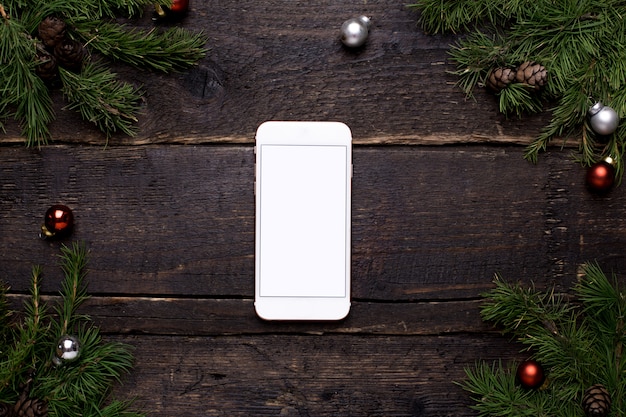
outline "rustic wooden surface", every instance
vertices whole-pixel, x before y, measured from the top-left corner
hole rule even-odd
[[[212,51],[197,68],[169,77],[120,68],[123,78],[145,85],[146,99],[137,138],[113,137],[106,148],[102,136],[59,105],[53,143],[40,149],[25,149],[13,124],[0,140],[0,279],[11,285],[11,298],[18,306],[28,288],[28,279],[33,263],[45,267],[44,292],[52,297],[59,291],[60,273],[56,264],[60,242],[41,241],[37,236],[47,206],[61,202],[73,208],[77,224],[72,239],[85,241],[91,250],[89,284],[93,297],[85,307],[109,338],[135,345],[136,367],[116,393],[137,398],[136,404],[152,416],[263,416],[471,416],[470,399],[454,382],[463,379],[463,369],[479,360],[518,359],[518,348],[479,319],[480,294],[489,289],[495,272],[508,279],[566,291],[576,278],[581,263],[596,259],[607,272],[626,273],[625,195],[621,186],[602,198],[589,193],[583,185],[584,170],[572,161],[569,150],[552,149],[534,166],[523,160],[523,147],[542,127],[547,115],[508,121],[497,113],[493,98],[478,90],[475,100],[466,100],[455,87],[446,58],[447,45],[455,38],[426,36],[416,25],[417,16],[400,2],[284,1],[220,1],[194,2],[184,26],[205,31]],[[254,256],[253,137],[258,123],[271,119],[346,121],[354,134],[352,309],[347,319],[336,323],[266,323],[254,315]],[[372,15],[374,26],[365,49],[352,52],[339,45],[337,30],[343,20],[358,14]],[[148,15],[132,24],[151,26]]]

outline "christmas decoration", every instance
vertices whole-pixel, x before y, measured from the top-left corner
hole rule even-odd
[[[590,108],[588,112],[590,124],[593,131],[600,135],[610,135],[617,129],[619,122],[619,117],[616,111],[610,107],[604,105],[600,102],[598,102]]]
[[[41,236],[45,238],[59,238],[68,236],[72,231],[74,223],[74,218],[72,210],[64,205],[59,204],[49,207],[44,216],[44,223],[41,227]]]
[[[498,93],[505,88],[510,84],[515,81],[516,77],[516,71],[510,68],[505,68],[501,67],[493,70],[488,78],[486,82],[486,86],[494,93]]]
[[[587,417],[603,417],[607,416],[609,411],[611,402],[609,393],[604,386],[599,383],[588,388],[583,395],[582,404],[583,409]]]
[[[157,19],[178,19],[184,17],[188,13],[189,5],[189,0],[173,0],[170,6],[165,6],[158,4],[155,5],[155,10],[157,15]]]
[[[67,102],[66,108],[78,111],[84,119],[93,123],[108,137],[119,131],[129,135],[136,134],[135,124],[142,94],[139,88],[120,80],[106,65],[105,58],[140,68],[168,73],[189,67],[206,55],[204,45],[207,41],[202,34],[196,34],[177,27],[167,29],[155,28],[142,30],[115,23],[116,13],[124,12],[128,18],[142,13],[145,7],[154,5],[154,0],[129,0],[122,3],[114,0],[67,2],[0,0],[0,80],[0,130],[3,120],[13,116],[20,125],[28,146],[44,145],[50,137],[48,126],[54,119],[51,89],[59,88]],[[158,5],[181,11],[189,6],[186,0],[159,0]]]
[[[531,86],[533,89],[538,90],[542,88],[546,84],[547,80],[547,72],[544,66],[533,62],[528,61],[523,63],[517,68],[516,75],[516,81]]]
[[[491,364],[483,361],[465,369],[466,379],[458,383],[470,394],[474,402],[471,407],[481,416],[517,417],[522,416],[579,417],[586,416],[626,416],[626,402],[622,401],[626,386],[626,362],[623,355],[626,338],[626,323],[623,319],[623,313],[626,309],[626,291],[619,287],[616,276],[607,277],[596,262],[581,265],[579,278],[569,295],[559,294],[553,287],[542,290],[506,282],[498,275],[494,280],[494,288],[484,294],[485,299],[481,307],[481,315],[484,320],[495,325],[521,345],[523,350],[532,352],[532,358],[544,368],[547,382],[538,389],[528,389],[516,383],[518,377],[517,366],[496,361]],[[529,376],[530,362],[522,362],[522,367]],[[611,402],[610,397],[619,399]]]
[[[370,19],[366,16],[359,16],[361,17],[349,19],[342,24],[341,29],[341,40],[343,44],[351,48],[357,48],[363,46],[368,36],[371,23]]]
[[[613,187],[615,180],[615,169],[613,165],[613,158],[608,157],[603,160],[595,164],[588,168],[585,179],[587,187],[592,191],[600,194],[608,192]]]
[[[543,384],[545,380],[545,376],[543,368],[537,361],[531,360],[527,360],[520,363],[517,369],[516,375],[517,379],[523,387],[533,389],[539,388]]]
[[[55,358],[54,356],[53,361],[56,365],[60,365],[67,362],[71,362],[75,360],[79,357],[80,353],[80,345],[79,341],[75,336],[63,335],[57,343],[55,353]]]
[[[0,416],[13,417],[48,417],[48,409],[47,402],[44,400],[33,398],[28,398],[29,389],[24,389],[19,398],[12,408],[7,404],[0,404]]]
[[[129,402],[109,398],[112,384],[120,380],[121,376],[132,368],[132,356],[129,346],[119,343],[102,341],[99,330],[85,314],[76,312],[88,298],[84,285],[88,252],[83,244],[76,243],[61,248],[61,267],[65,276],[62,285],[60,301],[51,310],[40,294],[42,271],[37,266],[32,271],[30,297],[25,303],[23,320],[15,319],[8,307],[6,286],[0,286],[0,350],[2,357],[0,364],[0,416],[15,417],[21,416],[38,417],[54,416],[113,417],[143,417],[143,414],[129,410]],[[56,366],[49,358],[58,356],[56,351],[59,347],[57,342],[62,342],[63,356],[75,349],[81,353],[71,360],[69,356],[64,359],[64,366]],[[80,347],[75,345],[77,339],[81,341]],[[71,333],[72,337],[63,336]]]
[[[624,45],[626,38],[623,16],[626,12],[626,5],[618,1],[597,2],[593,0],[568,1],[538,0],[532,2],[518,1],[468,0],[416,0],[409,6],[419,11],[419,22],[426,32],[436,34],[450,32],[458,34],[465,32],[451,48],[449,54],[454,65],[459,87],[469,96],[473,95],[477,87],[484,85],[497,94],[499,110],[506,115],[524,116],[550,110],[551,120],[526,149],[525,158],[534,163],[553,139],[566,139],[569,135],[579,138],[579,161],[586,167],[610,154],[615,160],[616,179],[620,182],[624,169],[623,153],[626,148],[626,129],[596,129],[588,119],[587,109],[599,100],[613,108],[616,113],[610,117],[612,127],[617,116],[626,114],[626,90]],[[499,68],[517,68],[516,80],[504,86],[490,78]]]

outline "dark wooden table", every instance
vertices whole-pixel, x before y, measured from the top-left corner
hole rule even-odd
[[[61,278],[57,263],[60,242],[41,241],[37,236],[46,208],[57,202],[73,208],[77,223],[72,239],[85,241],[91,251],[88,291],[94,296],[85,307],[109,339],[134,344],[137,365],[117,394],[137,398],[136,405],[153,416],[470,416],[469,397],[455,384],[477,360],[520,359],[518,347],[479,319],[480,294],[489,289],[495,272],[507,278],[567,292],[584,261],[597,260],[607,272],[626,273],[626,198],[622,185],[603,198],[589,193],[584,186],[584,169],[572,161],[573,148],[552,148],[534,166],[523,159],[524,147],[550,118],[547,114],[511,121],[498,114],[494,98],[480,89],[470,101],[455,87],[446,51],[454,36],[426,36],[417,25],[417,15],[402,2],[292,1],[197,1],[182,25],[207,34],[209,54],[195,69],[167,76],[120,67],[121,78],[144,86],[145,98],[137,136],[105,139],[92,127],[64,109],[59,95],[52,143],[39,149],[25,149],[17,126],[9,123],[0,143],[0,279],[11,285],[11,297],[17,301],[26,293],[32,264],[45,267],[45,294],[56,294]],[[347,320],[334,323],[267,323],[254,316],[254,250],[253,143],[256,127],[265,120],[339,120],[351,126],[354,138],[352,287],[354,304]],[[365,49],[350,52],[340,44],[337,31],[345,19],[364,14],[372,17],[372,30]],[[149,14],[131,24],[147,27],[152,25]]]

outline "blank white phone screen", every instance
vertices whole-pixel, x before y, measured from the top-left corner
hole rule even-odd
[[[346,211],[348,191],[347,165],[348,151],[345,146],[323,145],[261,145],[260,180],[260,256],[259,293],[261,297],[346,297],[346,262],[348,262],[346,242],[349,224]]]

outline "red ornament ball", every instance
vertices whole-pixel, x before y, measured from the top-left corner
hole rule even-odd
[[[70,208],[64,205],[52,205],[46,212],[44,218],[44,223],[41,228],[42,232],[42,237],[47,238],[56,238],[68,236],[72,231],[74,223],[74,217]]]
[[[172,0],[171,6],[162,6],[158,4],[155,5],[156,15],[156,20],[164,21],[173,20],[177,20],[183,17],[187,14],[189,7],[189,0]]]
[[[591,191],[599,193],[606,193],[611,189],[615,181],[615,169],[609,158],[596,163],[588,168],[586,175],[586,185]]]
[[[189,5],[189,0],[173,0],[172,4],[169,8],[171,12],[176,13],[185,13],[188,11]]]
[[[545,374],[543,368],[537,361],[532,360],[528,360],[520,363],[517,369],[516,376],[518,381],[524,388],[535,389],[541,387],[545,379]]]

